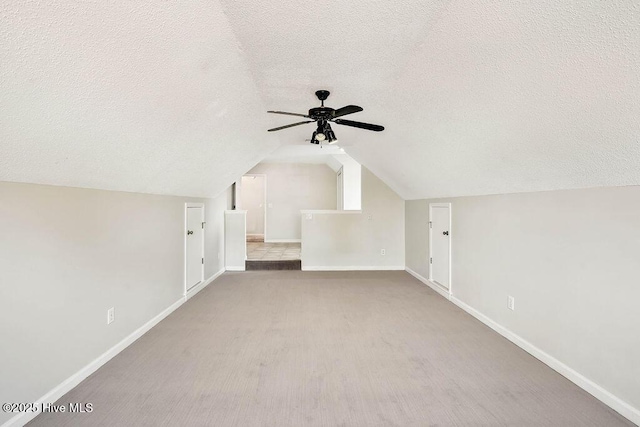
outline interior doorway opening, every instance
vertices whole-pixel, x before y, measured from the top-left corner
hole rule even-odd
[[[266,204],[266,175],[260,174],[247,174],[242,177],[241,205],[243,210],[246,210],[246,242],[264,242],[266,237],[266,232],[267,222],[266,217],[267,213]]]

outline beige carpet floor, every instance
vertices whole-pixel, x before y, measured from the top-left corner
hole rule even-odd
[[[633,425],[554,371],[433,292],[405,272],[325,272],[261,271],[226,273],[57,402],[93,403],[92,414],[42,414],[32,421],[31,426],[443,426],[611,426]]]

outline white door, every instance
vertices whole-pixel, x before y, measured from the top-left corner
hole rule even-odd
[[[430,204],[430,279],[448,290],[450,286],[450,204]]]
[[[200,206],[187,206],[186,211],[186,230],[185,259],[186,263],[185,268],[185,280],[186,290],[188,290],[202,281],[203,277],[204,261],[203,257],[204,239],[204,207]]]

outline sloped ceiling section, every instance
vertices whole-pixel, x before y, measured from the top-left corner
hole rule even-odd
[[[333,125],[344,149],[406,199],[640,184],[640,4],[636,1],[605,2],[580,0],[574,1],[396,1],[365,0],[345,2],[277,2],[221,0],[244,51],[268,108],[302,112],[317,104],[312,92],[323,87],[332,91],[327,104],[336,108],[354,102],[365,110],[348,118],[386,125],[386,130],[380,134]],[[282,131],[294,143],[310,137],[311,129],[303,126]],[[272,125],[288,123],[282,116],[272,118]]]
[[[334,125],[334,129],[347,153],[368,168],[406,199],[640,184],[640,3],[631,0],[614,2],[575,0],[508,1],[486,0],[365,0],[311,2],[251,0],[218,0],[186,2],[146,1],[73,2],[0,0],[0,180],[33,182],[167,194],[214,196],[282,144],[300,144],[312,134],[312,124],[267,134],[268,127],[299,121],[294,117],[266,115],[268,109],[303,112],[319,104],[313,94],[318,88],[331,90],[328,106],[361,105],[365,110],[348,118],[385,125],[386,131],[377,133]]]
[[[264,114],[264,107],[238,43],[219,4],[215,2],[119,1],[91,1],[77,2],[0,0],[0,180],[50,184],[149,193],[207,197],[216,195],[278,146],[278,139],[266,140],[264,131],[268,124]]]
[[[395,113],[393,140],[401,141],[396,147],[386,146],[375,155],[359,144],[357,154],[398,187],[407,198],[468,195],[640,184],[640,2],[575,1],[507,2],[484,1],[480,2],[452,2],[431,30],[428,36],[399,71],[389,93],[404,94],[389,99],[388,108]],[[394,171],[385,160],[393,155],[395,159],[403,159]]]

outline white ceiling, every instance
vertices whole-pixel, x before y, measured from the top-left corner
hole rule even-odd
[[[300,144],[311,136],[312,124],[268,134],[267,128],[297,121],[295,117],[266,115],[268,109],[304,112],[319,103],[313,94],[316,89],[332,90],[327,106],[360,105],[365,110],[346,118],[385,125],[386,131],[379,133],[333,125],[344,150],[408,199],[617,185],[640,185],[640,4],[636,1],[415,1],[352,0],[348,2],[239,1],[221,0],[182,2],[151,1],[134,3],[125,0],[76,2],[0,0],[0,180],[29,182],[176,195],[214,196],[282,144]]]

